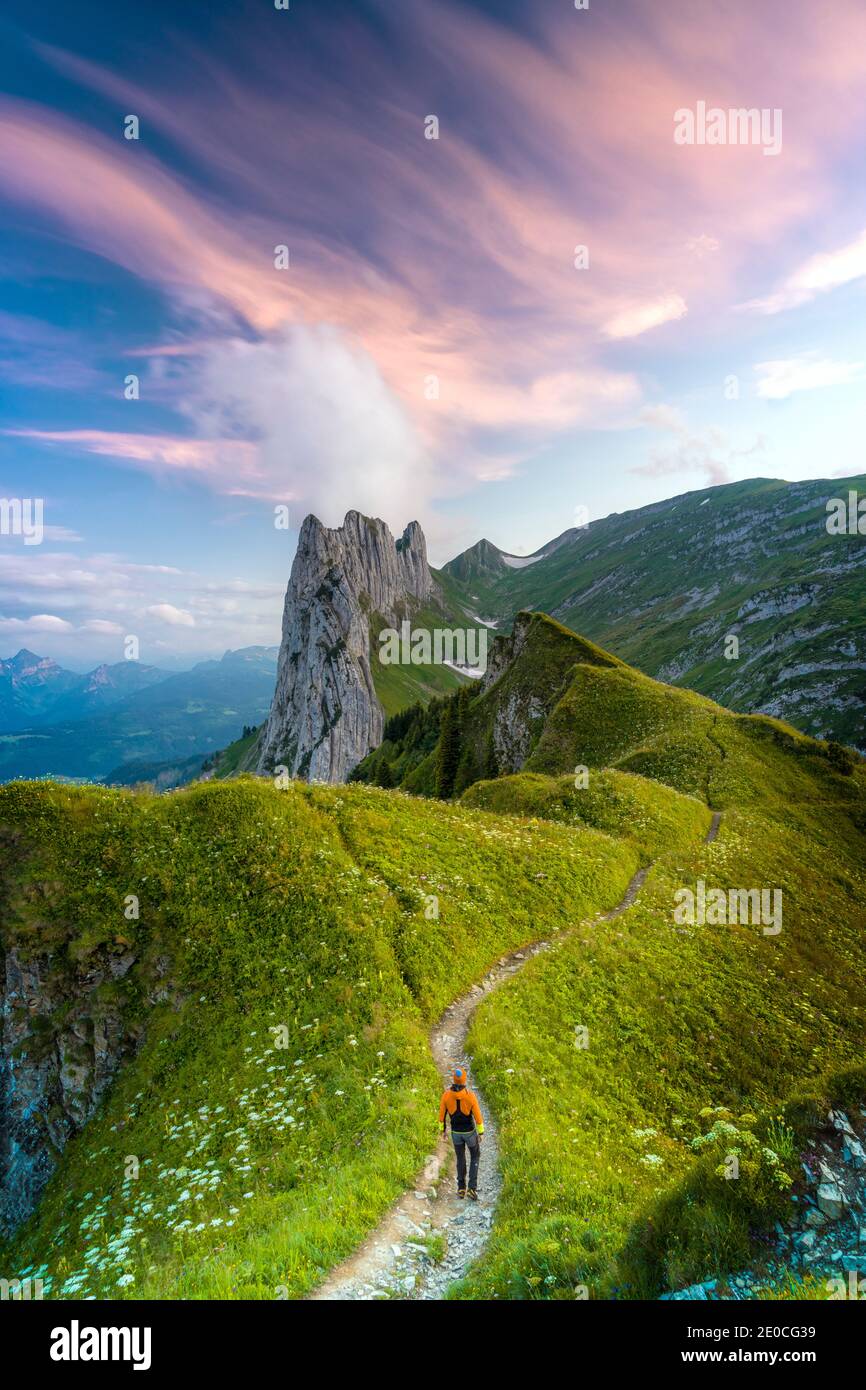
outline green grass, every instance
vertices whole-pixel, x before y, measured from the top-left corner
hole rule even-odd
[[[505,814],[544,818],[578,826],[590,826],[609,834],[634,839],[639,846],[644,858],[653,858],[679,845],[690,846],[706,834],[712,817],[706,805],[694,797],[680,794],[637,775],[606,769],[588,777],[588,786],[576,785],[574,776],[552,777],[536,773],[524,773],[476,783],[462,795],[461,805]]]
[[[482,748],[500,719],[522,746],[519,773],[477,782],[447,804],[363,785],[275,787],[244,777],[159,797],[44,783],[0,788],[0,857],[5,947],[34,960],[71,1001],[93,980],[90,1024],[112,1015],[134,1053],[92,1121],[66,1151],[39,1210],[1,1257],[8,1275],[47,1271],[53,1297],[298,1298],[355,1247],[420,1168],[434,1140],[438,1082],[426,1039],[431,1022],[503,953],[544,937],[554,944],[478,1007],[469,1042],[474,1071],[500,1126],[504,1189],[488,1250],[455,1294],[461,1298],[572,1298],[580,1285],[594,1298],[650,1296],[744,1267],[754,1258],[753,1235],[786,1214],[794,1151],[828,1099],[863,1100],[862,1041],[866,1027],[866,767],[774,720],[733,715],[694,694],[655,684],[539,615],[530,619],[524,647],[499,681],[467,704],[464,746]],[[693,927],[674,921],[675,893],[703,877],[711,887],[782,889],[784,930],[770,938],[755,926]],[[590,921],[619,900],[637,867],[653,862],[636,905],[610,921]],[[66,1017],[62,1007],[30,1046],[55,1048]],[[729,1183],[717,1172],[729,1144],[741,1154],[741,1179]],[[724,811],[719,839],[703,844],[711,808]],[[132,948],[136,964],[113,980],[111,959]],[[122,903],[131,892],[141,899],[140,921],[126,922]],[[589,768],[588,786],[575,786],[574,766]]]
[[[551,613],[648,675],[696,690],[740,712],[773,707],[802,729],[863,747],[863,671],[866,636],[863,570],[859,564],[862,536],[827,536],[826,499],[866,493],[866,476],[852,478],[791,483],[772,479],[751,479],[698,491],[595,521],[534,564],[514,570],[499,562],[468,573],[465,559],[445,567],[455,601],[471,602],[472,611],[508,629],[517,612],[527,609]],[[739,659],[725,660],[725,637],[734,632],[740,639]]]
[[[113,1085],[105,1105],[67,1149],[39,1209],[2,1256],[3,1269],[47,1268],[50,1296],[220,1298],[300,1296],[355,1246],[415,1175],[435,1138],[438,1079],[427,1045],[427,1028],[440,1011],[502,954],[618,899],[635,865],[636,852],[592,831],[520,823],[359,787],[277,789],[243,778],[161,796],[17,783],[0,789],[6,948],[37,961],[71,997],[131,939],[137,963],[122,980],[93,993],[91,1021],[118,1010],[127,1036],[147,1039]],[[125,921],[122,904],[130,892],[140,896],[140,921]],[[138,1178],[126,1177],[130,1157],[138,1160]],[[52,1048],[50,1033],[31,1045]]]
[[[388,718],[418,701],[426,702],[435,697],[456,691],[470,679],[446,665],[383,664],[379,658],[380,644],[379,635],[388,625],[377,613],[370,618],[370,641],[371,667],[376,694]],[[462,628],[468,630],[476,628],[478,624],[468,623],[466,618],[428,606],[422,606],[405,615],[411,620],[412,628],[426,630]]]
[[[527,965],[509,987],[485,1000],[476,1014],[469,1041],[479,1082],[502,1123],[504,1190],[498,1220],[485,1258],[457,1292],[463,1298],[571,1298],[582,1284],[593,1298],[649,1297],[749,1265],[755,1257],[750,1235],[785,1216],[790,1195],[771,1181],[765,1164],[750,1171],[751,1148],[743,1140],[741,1180],[730,1183],[717,1173],[725,1144],[695,1150],[691,1144],[712,1122],[700,1112],[726,1106],[734,1117],[751,1113],[762,1144],[779,1145],[777,1114],[798,1117],[797,1096],[805,1090],[832,1099],[835,1073],[860,1065],[866,1014],[866,842],[851,809],[862,802],[863,777],[835,777],[824,758],[800,749],[782,751],[774,729],[754,731],[748,721],[725,719],[714,783],[727,808],[717,842],[694,850],[678,845],[657,861],[635,906],[624,916],[572,935]],[[716,886],[774,885],[784,890],[784,931],[773,938],[750,926],[677,926],[673,919],[674,893],[699,877]],[[693,791],[692,764],[672,754],[663,773]],[[575,1047],[575,1026],[589,1028],[589,1049]],[[847,1100],[866,1095],[863,1069]],[[515,779],[519,805],[526,797],[526,775]],[[486,794],[481,786],[467,793],[467,800]]]
[[[213,761],[213,775],[215,779],[221,780],[234,776],[240,771],[251,770],[261,731],[261,727],[253,729],[216,755]]]

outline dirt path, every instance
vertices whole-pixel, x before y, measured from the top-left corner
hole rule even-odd
[[[544,939],[501,958],[484,977],[447,1009],[430,1033],[431,1051],[446,1085],[453,1065],[466,1064],[484,1117],[485,1128],[479,1172],[479,1203],[458,1199],[453,1178],[454,1162],[452,1142],[440,1137],[436,1152],[430,1155],[414,1187],[397,1201],[366,1241],[309,1296],[313,1300],[443,1299],[447,1288],[466,1273],[487,1242],[501,1188],[497,1123],[474,1080],[465,1050],[471,1018],[479,1002],[515,974],[533,957],[550,949],[552,941]],[[635,872],[620,903],[588,920],[588,924],[614,920],[632,906],[649,873],[650,864]],[[716,839],[722,814],[715,812],[705,838],[707,845]],[[561,941],[585,921],[554,938]]]
[[[431,1154],[414,1188],[403,1195],[368,1239],[309,1296],[312,1300],[441,1299],[449,1285],[463,1276],[486,1245],[501,1187],[497,1125],[475,1080],[469,1079],[485,1118],[477,1203],[457,1198],[453,1180],[454,1159],[451,1141],[440,1138],[435,1154]],[[545,939],[501,958],[483,979],[450,1006],[431,1032],[431,1051],[444,1081],[458,1062],[470,1065],[464,1050],[472,1015],[479,1002],[523,967],[527,961],[550,948],[552,942]],[[646,866],[635,873],[619,905],[589,921],[610,921],[632,906],[649,870]],[[446,1251],[441,1259],[432,1256],[426,1243],[435,1241]]]

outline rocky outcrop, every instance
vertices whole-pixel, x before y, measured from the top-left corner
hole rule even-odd
[[[401,621],[438,592],[427,562],[425,538],[417,521],[410,524],[396,542],[385,522],[351,511],[340,528],[328,529],[312,514],[303,523],[286,596],[276,688],[262,743],[258,771],[264,774],[285,766],[290,776],[332,782],[343,782],[358,762],[381,741],[385,714],[375,692],[371,663],[371,624],[398,627]]]
[[[494,711],[491,732],[497,767],[501,775],[517,773],[522,767],[533,747],[533,734],[537,721],[545,715],[556,692],[550,691],[548,700],[544,701],[532,686],[518,680],[502,693]],[[512,670],[523,652],[532,631],[532,614],[520,613],[516,617],[511,634],[496,636],[489,653],[487,669],[480,686],[481,692],[486,693],[508,672]]]
[[[167,961],[159,959],[146,967],[146,986],[135,952],[122,946],[105,947],[89,956],[87,962],[73,965],[63,953],[26,956],[11,943],[0,954],[0,1235],[5,1236],[33,1211],[64,1147],[96,1110],[124,1059],[134,1052],[143,1038],[143,1028],[129,1017],[126,976],[133,992],[143,989],[147,1006],[167,997]]]
[[[863,1297],[863,1290],[859,1283],[866,1270],[866,1110],[859,1108],[831,1109],[810,1150],[802,1158],[802,1177],[792,1198],[795,1218],[785,1225],[777,1224],[759,1267],[716,1278],[662,1296],[662,1300],[705,1301],[763,1298],[768,1285],[782,1285],[809,1275],[822,1284],[829,1298]]]

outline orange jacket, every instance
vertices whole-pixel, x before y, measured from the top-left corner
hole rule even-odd
[[[453,1086],[443,1092],[440,1103],[439,1121],[445,1126],[446,1114],[450,1116],[452,1133],[469,1133],[476,1132],[483,1135],[484,1125],[477,1099],[474,1093],[462,1086],[458,1087]]]

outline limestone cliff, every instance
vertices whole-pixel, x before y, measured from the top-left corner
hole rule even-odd
[[[292,776],[331,782],[343,782],[354,766],[381,741],[385,715],[374,688],[370,649],[371,619],[395,627],[421,605],[437,596],[437,587],[427,563],[425,539],[418,523],[413,521],[396,541],[385,523],[350,510],[340,528],[328,529],[312,514],[303,523],[286,596],[276,687],[269,718],[263,734],[258,769],[262,774],[284,765]]]

